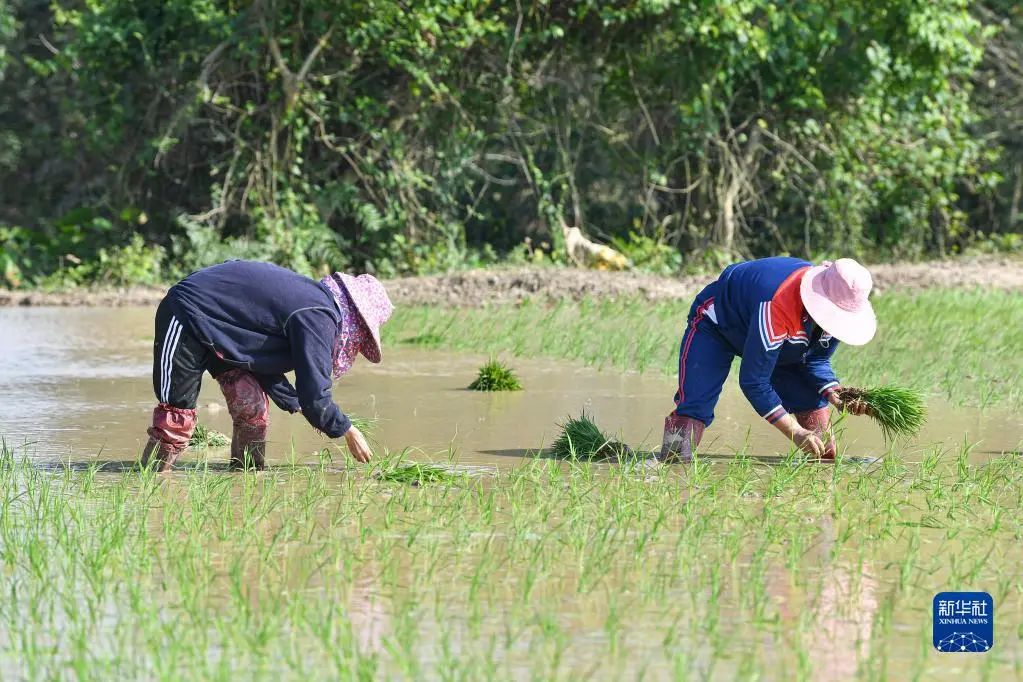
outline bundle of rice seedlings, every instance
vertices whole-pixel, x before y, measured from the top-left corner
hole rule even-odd
[[[361,432],[368,437],[373,434],[378,420],[374,418],[357,416],[352,414],[347,414],[353,426],[357,428]]]
[[[561,425],[562,432],[551,447],[551,453],[558,459],[623,459],[633,454],[628,446],[606,435],[584,411],[579,418],[570,418]]]
[[[514,391],[521,390],[522,386],[512,370],[506,365],[492,358],[481,367],[477,377],[469,386],[469,390],[484,391]]]
[[[201,424],[197,424],[193,433],[189,441],[189,446],[194,447],[203,447],[212,448],[225,447],[230,445],[231,441],[226,435],[217,431],[208,428]]]
[[[429,483],[453,484],[461,482],[466,478],[465,474],[452,471],[442,466],[433,464],[423,464],[415,462],[400,462],[390,468],[377,472],[374,477],[385,482],[402,483],[417,486]]]
[[[900,436],[914,436],[919,432],[926,419],[926,408],[923,397],[919,392],[909,389],[892,386],[883,386],[866,389],[843,388],[839,390],[838,396],[843,402],[866,404],[867,414],[878,423],[886,440],[891,440]]]

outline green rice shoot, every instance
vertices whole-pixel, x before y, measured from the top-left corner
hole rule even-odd
[[[561,425],[561,432],[549,451],[558,459],[577,460],[621,459],[632,454],[631,449],[626,445],[606,435],[584,410],[579,418],[570,418]]]
[[[466,480],[466,474],[454,471],[441,465],[403,461],[378,472],[373,476],[382,482],[399,483],[415,486],[438,483],[443,484],[456,484]]]
[[[361,432],[368,437],[374,433],[378,420],[376,417],[364,417],[352,414],[348,414],[351,424]]]
[[[229,446],[231,442],[230,438],[224,434],[215,430],[209,428],[202,424],[197,424],[193,433],[189,441],[189,446],[194,447],[213,448],[217,448]]]
[[[866,389],[847,388],[839,390],[839,398],[844,402],[862,402],[868,407],[867,414],[879,425],[886,440],[891,441],[899,437],[911,437],[918,434],[926,420],[926,407],[923,396],[920,392],[910,389],[892,386],[882,386]]]
[[[515,391],[522,390],[522,385],[511,368],[492,357],[489,361],[480,368],[477,378],[468,386],[469,390],[482,391]]]

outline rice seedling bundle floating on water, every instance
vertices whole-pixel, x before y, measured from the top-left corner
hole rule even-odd
[[[622,459],[633,455],[632,450],[625,444],[613,439],[600,430],[589,415],[583,412],[579,418],[570,418],[560,426],[562,431],[551,447],[551,453],[558,459]]]
[[[919,392],[909,389],[892,386],[883,386],[866,389],[844,388],[839,390],[838,397],[844,402],[866,404],[867,414],[878,423],[886,440],[890,440],[902,436],[913,436],[918,433],[926,420],[926,408],[923,397]]]
[[[189,446],[194,447],[206,447],[213,448],[230,446],[231,440],[224,434],[209,428],[201,424],[197,424],[193,433],[189,441]]]
[[[515,391],[523,389],[520,382],[510,367],[492,358],[480,368],[477,378],[469,386],[469,390],[484,391]]]
[[[466,477],[465,473],[456,472],[442,466],[433,464],[423,464],[415,462],[401,462],[387,469],[377,472],[374,477],[383,482],[401,483],[418,486],[428,483],[454,484],[463,481]]]

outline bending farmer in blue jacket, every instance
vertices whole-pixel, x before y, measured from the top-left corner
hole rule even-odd
[[[739,385],[754,409],[806,453],[824,459],[834,459],[836,450],[830,426],[829,403],[859,415],[866,409],[858,404],[843,406],[838,396],[839,382],[829,362],[840,341],[853,345],[866,344],[876,333],[876,319],[868,297],[873,282],[868,271],[853,259],[842,259],[817,266],[795,258],[773,257],[730,265],[699,294],[692,305],[680,348],[678,390],[675,396],[675,409],[666,419],[659,460],[666,461],[689,460],[704,431],[713,421],[714,409],[734,358],[741,357]]]
[[[231,465],[264,467],[270,400],[288,413],[301,412],[311,425],[333,439],[344,436],[350,453],[360,462],[367,462],[372,454],[364,437],[332,400],[332,381],[350,369],[359,352],[374,364],[381,361],[380,328],[394,309],[381,283],[370,275],[352,276],[338,272],[318,282],[267,262],[231,261],[195,272],[171,288],[157,309],[153,380],[157,401],[142,464],[153,462],[160,471],[168,470],[187,445],[196,425],[196,407],[202,375],[207,371],[221,384],[233,422]],[[296,374],[294,387],[283,374],[291,370]]]

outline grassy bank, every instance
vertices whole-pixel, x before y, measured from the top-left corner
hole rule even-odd
[[[1023,407],[1023,335],[1019,333],[1023,312],[1023,296],[1015,293],[934,290],[913,294],[891,293],[876,297],[875,305],[880,322],[877,338],[866,347],[840,349],[833,362],[840,377],[850,385],[892,383],[913,386],[958,404],[984,407],[999,404],[1015,408]],[[678,346],[690,301],[655,302],[633,299],[557,303],[527,302],[521,305],[462,309],[427,307],[399,308],[384,330],[386,341],[470,351],[574,359],[605,368],[676,373]]]
[[[990,654],[955,661],[961,669],[994,680],[1020,675],[1022,660],[1012,640],[1019,625],[1023,471],[1017,454],[979,466],[968,465],[965,450],[933,451],[910,470],[893,459],[866,469],[857,464],[767,466],[744,457],[717,466],[703,463],[649,480],[641,470],[530,460],[511,470],[474,475],[457,484],[414,487],[381,481],[365,468],[336,472],[317,467],[279,467],[259,476],[229,475],[199,467],[168,477],[125,471],[41,469],[5,449],[0,457],[0,562],[7,586],[0,604],[0,675],[6,679],[410,679],[579,679],[584,677],[674,679],[819,679],[826,676],[929,680],[949,662],[929,648],[931,598],[940,589],[990,590],[999,610],[999,643]]]

